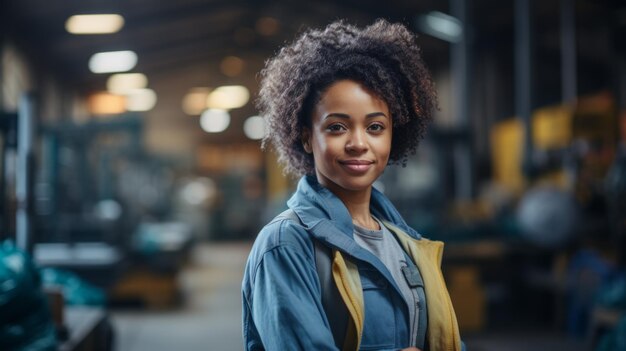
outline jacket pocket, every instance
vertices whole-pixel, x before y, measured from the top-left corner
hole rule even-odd
[[[396,330],[395,319],[395,310],[391,296],[390,286],[386,280],[379,272],[374,269],[368,268],[359,268],[364,300],[364,326],[360,350],[374,350],[389,349],[394,347]]]

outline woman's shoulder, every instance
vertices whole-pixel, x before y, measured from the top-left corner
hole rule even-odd
[[[305,227],[301,224],[297,218],[292,216],[286,211],[277,216],[273,219],[261,229],[255,240],[251,254],[261,256],[265,253],[273,250],[277,248],[285,248],[289,250],[296,250],[308,256],[313,256],[313,243],[312,238],[307,231]]]
[[[245,294],[249,294],[256,281],[260,267],[264,267],[263,272],[274,275],[272,279],[281,279],[289,277],[303,269],[315,269],[314,246],[311,237],[301,224],[289,218],[281,218],[277,217],[262,228],[256,238],[247,260],[242,287]]]

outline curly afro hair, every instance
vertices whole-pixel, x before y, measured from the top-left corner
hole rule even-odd
[[[256,102],[260,113],[265,116],[268,132],[263,141],[263,148],[270,142],[277,151],[279,160],[285,167],[285,172],[297,176],[314,173],[313,156],[305,152],[301,137],[303,128],[310,126],[313,107],[318,103],[325,89],[338,80],[349,79],[358,82],[387,103],[393,120],[392,143],[389,163],[405,165],[408,156],[414,154],[437,105],[436,94],[431,77],[423,62],[414,35],[403,25],[390,23],[384,20],[378,20],[373,24],[362,29],[341,21],[330,24],[323,30],[307,30],[293,43],[281,49],[277,55],[266,62],[266,66],[261,72],[260,92]]]

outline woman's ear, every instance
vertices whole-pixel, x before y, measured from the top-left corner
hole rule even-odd
[[[302,144],[304,149],[308,154],[312,153],[311,140],[311,134],[309,129],[307,128],[303,128],[301,138]]]

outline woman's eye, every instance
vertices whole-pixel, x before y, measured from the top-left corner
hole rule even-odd
[[[339,132],[344,130],[345,129],[342,125],[338,124],[334,124],[327,127],[327,130],[333,132]]]
[[[384,130],[384,126],[380,124],[371,124],[369,128],[370,130],[375,132],[379,132]]]

